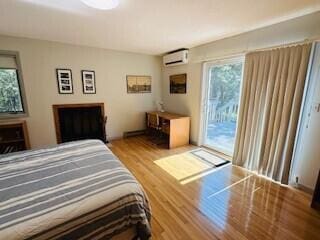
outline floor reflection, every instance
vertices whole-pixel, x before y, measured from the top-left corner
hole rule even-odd
[[[135,140],[121,140],[114,142],[114,147],[120,158],[137,177],[147,190],[153,209],[153,231],[154,239],[235,239],[294,239],[298,240],[311,239],[320,239],[320,213],[310,208],[311,196],[289,187],[284,186],[252,173],[242,168],[230,165],[217,171],[198,178],[183,184],[153,162],[165,157],[179,154],[197,149],[192,146],[176,149],[160,149],[150,144],[143,138],[135,138]]]

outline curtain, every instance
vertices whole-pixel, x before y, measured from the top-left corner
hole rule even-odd
[[[268,51],[253,52],[246,55],[239,113],[234,155],[233,160],[233,164],[241,166],[285,184],[288,183],[291,162],[298,123],[306,76],[308,64],[311,48],[311,44],[304,44],[295,46],[275,49]]]

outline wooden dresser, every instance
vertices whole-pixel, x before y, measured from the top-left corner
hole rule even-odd
[[[30,145],[29,138],[26,121],[7,121],[5,122],[0,122],[0,154],[2,154],[19,151],[30,149]]]
[[[190,117],[173,113],[156,111],[150,111],[152,112],[147,112],[147,114],[154,114],[158,115],[160,121],[162,126],[162,130],[160,130],[168,136],[169,144],[169,148],[173,148],[183,146],[189,144],[190,126]]]

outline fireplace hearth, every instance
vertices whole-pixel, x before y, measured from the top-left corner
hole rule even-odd
[[[53,105],[53,110],[55,123],[57,142],[60,143],[78,140],[91,139],[99,139],[106,142],[105,126],[104,119],[105,119],[104,112],[104,103],[91,103],[89,104],[69,104]]]

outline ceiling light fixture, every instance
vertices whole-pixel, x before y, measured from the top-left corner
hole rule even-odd
[[[83,3],[90,7],[102,10],[107,10],[112,9],[117,7],[119,3],[119,0],[81,0]]]

